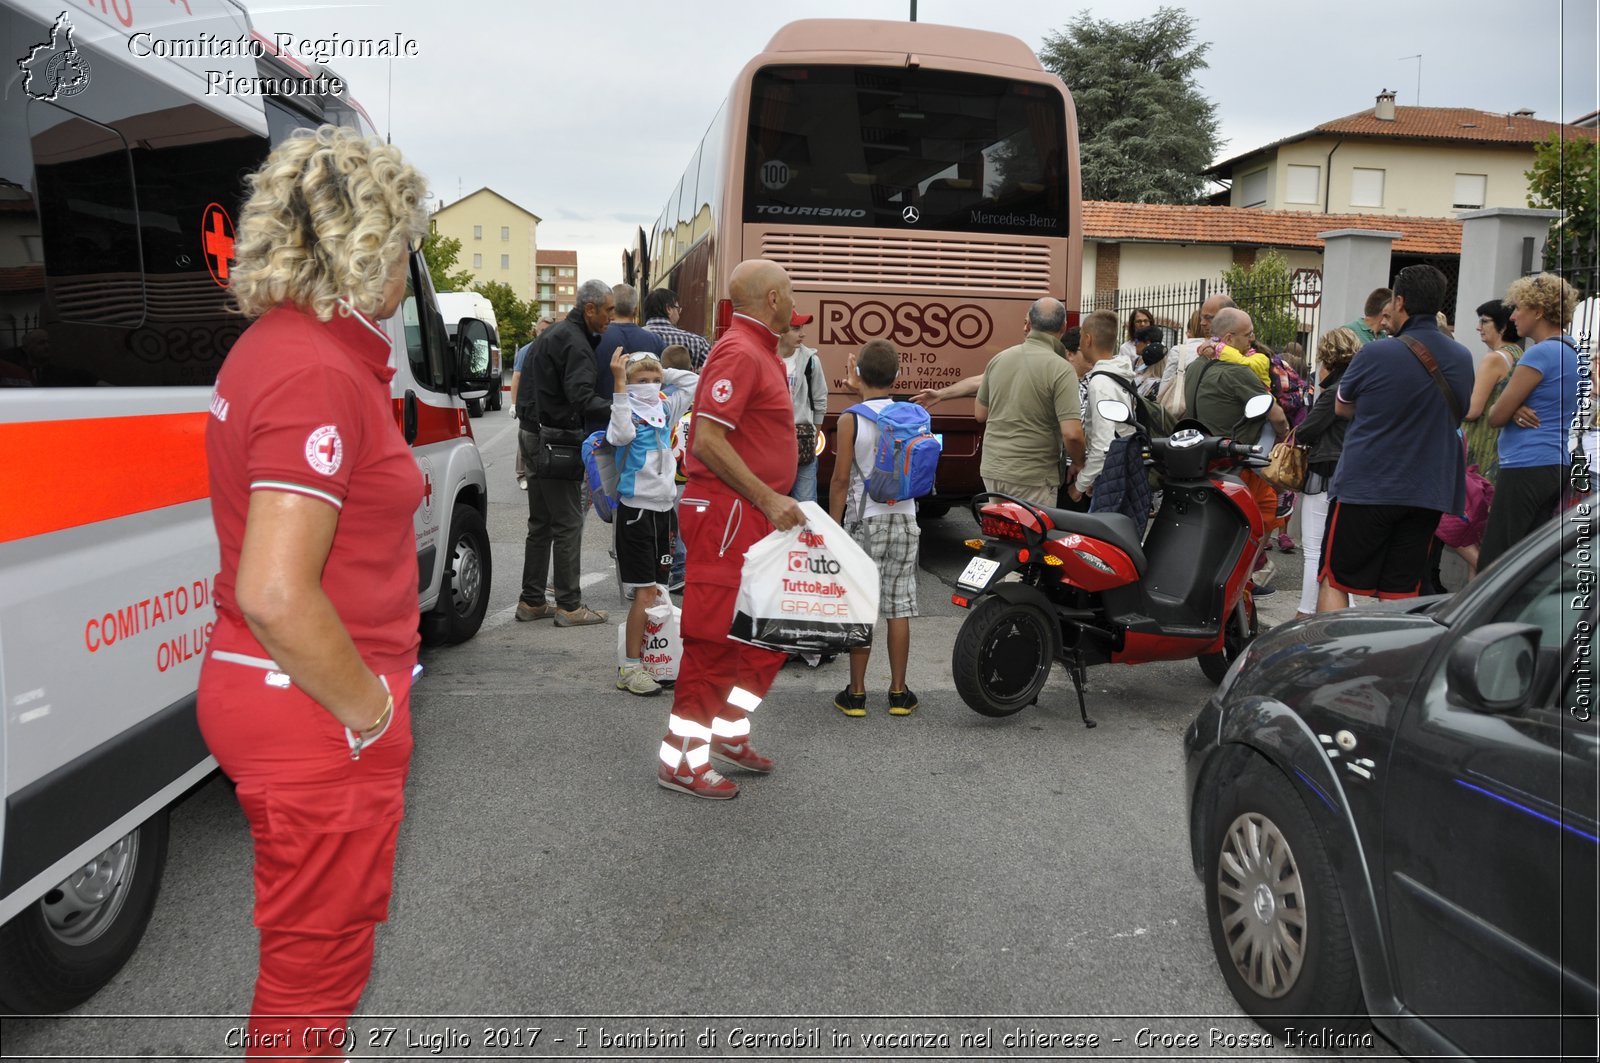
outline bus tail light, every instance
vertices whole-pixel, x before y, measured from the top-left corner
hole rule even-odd
[[[716,305],[713,342],[721,337],[731,326],[733,311],[731,299],[720,299]]]
[[[1080,327],[1081,323],[1082,315],[1080,311],[1074,310],[1068,310],[1066,314],[1066,323],[1065,327],[1072,328]]]

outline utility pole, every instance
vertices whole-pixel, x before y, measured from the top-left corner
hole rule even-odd
[[[917,22],[917,0],[910,0],[910,22]]]

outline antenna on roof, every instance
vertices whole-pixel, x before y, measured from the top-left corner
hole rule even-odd
[[[1415,55],[1403,57],[1399,57],[1396,61],[1406,61],[1414,58],[1418,62],[1417,71],[1417,92],[1416,105],[1420,107],[1420,91],[1422,72],[1422,54],[1419,53]]]

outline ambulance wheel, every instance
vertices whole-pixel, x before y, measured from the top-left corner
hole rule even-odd
[[[502,409],[502,391],[497,387],[492,387],[486,399],[486,404],[489,411],[498,412]]]
[[[110,981],[130,958],[142,938],[155,907],[167,851],[168,815],[164,809],[67,877],[42,898],[0,928],[0,1009],[14,1013],[58,1013],[82,1004]]]
[[[492,574],[490,546],[483,518],[472,505],[458,504],[453,509],[450,527],[450,544],[439,599],[434,610],[423,618],[421,634],[429,645],[454,645],[472,638],[480,628],[486,613]]]
[[[1055,623],[1043,610],[1032,604],[1012,602],[991,594],[976,604],[955,637],[952,673],[961,698],[974,712],[993,717],[1008,716],[1035,702],[1049,676],[1057,652]]]
[[[468,413],[470,417],[477,418],[483,416],[483,400],[477,399],[469,399],[465,400]]]

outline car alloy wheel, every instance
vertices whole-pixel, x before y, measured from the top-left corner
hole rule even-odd
[[[1273,821],[1256,811],[1238,815],[1225,834],[1216,869],[1218,913],[1234,967],[1247,986],[1266,999],[1279,999],[1293,988],[1304,966],[1307,925],[1306,902],[1298,864],[1286,837]]]

